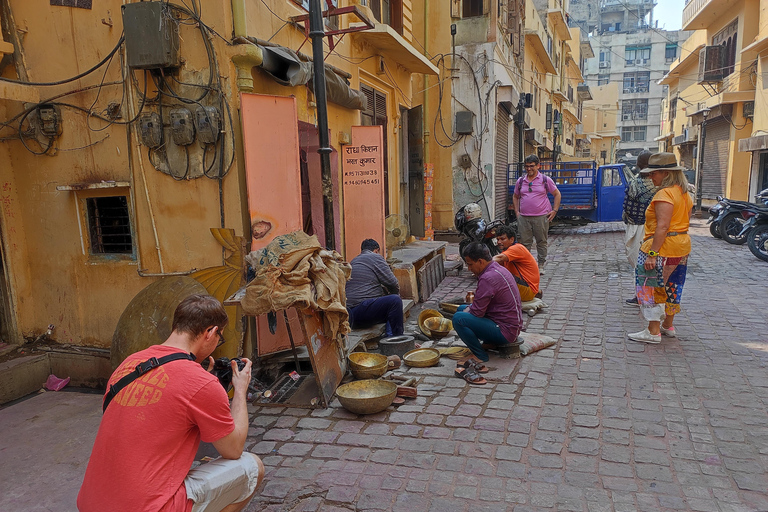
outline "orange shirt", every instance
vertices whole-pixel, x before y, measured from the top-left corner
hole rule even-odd
[[[509,259],[503,264],[513,275],[521,278],[526,281],[534,294],[539,292],[540,277],[538,265],[535,259],[528,250],[521,243],[515,243],[502,253]]]
[[[689,228],[690,213],[694,203],[689,193],[685,192],[677,185],[659,190],[654,196],[646,211],[645,234],[645,239],[641,246],[641,250],[646,253],[650,250],[657,225],[657,220],[655,208],[655,204],[659,202],[669,203],[673,205],[673,210],[669,228],[669,232],[686,232]],[[691,240],[688,234],[683,235],[667,236],[659,251],[660,256],[667,257],[681,257],[689,254],[691,249]]]

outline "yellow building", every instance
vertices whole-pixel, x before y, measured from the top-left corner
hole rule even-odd
[[[669,87],[666,124],[661,135],[665,148],[669,139],[683,166],[699,170],[699,177],[697,203],[708,205],[720,194],[739,200],[746,200],[749,194],[750,170],[749,153],[739,151],[739,141],[749,137],[754,131],[752,120],[758,74],[755,50],[748,47],[758,36],[759,0],[704,0],[687,3],[683,12],[683,30],[695,31],[682,46],[679,58],[671,64],[669,71],[660,83]]]
[[[0,222],[2,245],[1,335],[4,341],[16,344],[45,332],[52,325],[50,338],[57,342],[108,349],[121,311],[140,290],[164,276],[191,274],[192,270],[223,265],[223,246],[211,235],[210,228],[228,228],[251,241],[247,181],[269,195],[271,188],[286,181],[288,168],[296,170],[296,191],[282,210],[269,212],[277,223],[304,212],[298,226],[317,233],[324,241],[315,96],[306,79],[311,44],[301,0],[228,0],[128,3],[123,1],[34,3],[23,0],[9,0],[1,14],[12,38],[0,42],[2,61],[0,88],[2,207]],[[369,19],[368,29],[326,39],[326,76],[336,87],[329,91],[328,113],[334,188],[336,247],[344,250],[344,217],[340,155],[354,125],[376,124],[384,126],[386,212],[408,215],[414,201],[423,208],[423,158],[420,151],[423,126],[419,115],[408,116],[422,99],[414,100],[413,74],[437,75],[438,70],[414,44],[414,12],[411,0],[390,1],[388,13],[359,6],[357,12],[325,18],[326,31],[359,27]],[[274,103],[293,105],[291,118],[264,119],[242,106],[251,93],[286,100]],[[265,147],[285,126],[291,127],[299,138]],[[262,128],[244,138],[242,127],[252,120]],[[271,162],[283,158],[290,166],[257,165],[260,159]],[[423,217],[411,218],[423,231]],[[129,20],[124,28],[121,7]],[[339,7],[355,6],[344,0]]]
[[[739,151],[751,153],[751,160],[748,197],[751,201],[758,192],[768,188],[768,135],[768,90],[764,82],[768,68],[768,1],[761,0],[759,4],[759,18],[758,33],[752,42],[747,41],[747,46],[742,50],[742,54],[755,55],[756,61],[756,67],[754,77],[759,85],[756,87],[753,112],[753,119],[750,136],[739,141]]]
[[[617,118],[620,111],[618,82],[613,82],[608,84],[590,87],[593,99],[584,102],[583,111],[583,133],[580,137],[581,142],[579,146],[581,150],[580,159],[585,160],[594,160],[601,164],[615,163],[617,157],[616,152],[618,143],[621,137],[617,129]]]

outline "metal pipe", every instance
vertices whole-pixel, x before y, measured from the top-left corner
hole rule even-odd
[[[317,122],[319,141],[318,153],[320,154],[321,162],[324,218],[325,228],[326,247],[331,250],[336,250],[335,235],[335,227],[333,211],[333,191],[330,161],[330,155],[332,151],[329,145],[327,104],[323,40],[325,36],[322,15],[322,9],[320,0],[310,0],[310,11],[309,15],[310,29],[309,35],[312,40],[313,53],[314,85],[315,100],[317,111]]]
[[[246,5],[245,0],[231,0],[231,4],[233,20],[233,32],[235,37],[246,37],[247,33],[246,12]]]

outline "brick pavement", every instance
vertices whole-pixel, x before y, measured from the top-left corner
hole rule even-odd
[[[644,326],[637,310],[622,303],[633,294],[631,273],[623,253],[623,236],[620,223],[559,229],[550,238],[550,260],[542,284],[549,309],[528,320],[527,330],[559,338],[557,346],[512,363],[508,381],[475,388],[448,374],[424,374],[418,400],[367,418],[355,416],[338,407],[318,411],[251,407],[252,425],[247,448],[262,456],[269,471],[259,497],[248,507],[249,511],[379,510],[440,512],[513,510],[624,511],[648,510],[743,511],[768,510],[768,372],[768,341],[765,333],[767,288],[758,279],[768,267],[742,248],[710,238],[702,220],[693,221],[693,247],[681,313],[675,317],[680,339],[665,339],[660,346],[648,346],[626,340],[626,334]],[[446,278],[434,297],[462,296],[475,283],[470,276]]]

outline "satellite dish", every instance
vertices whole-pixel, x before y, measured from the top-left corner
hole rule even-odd
[[[409,237],[409,226],[406,218],[401,215],[393,214],[385,218],[386,239],[385,243],[387,248],[387,262],[392,264],[400,261],[392,257],[392,252],[394,248],[405,245]]]

